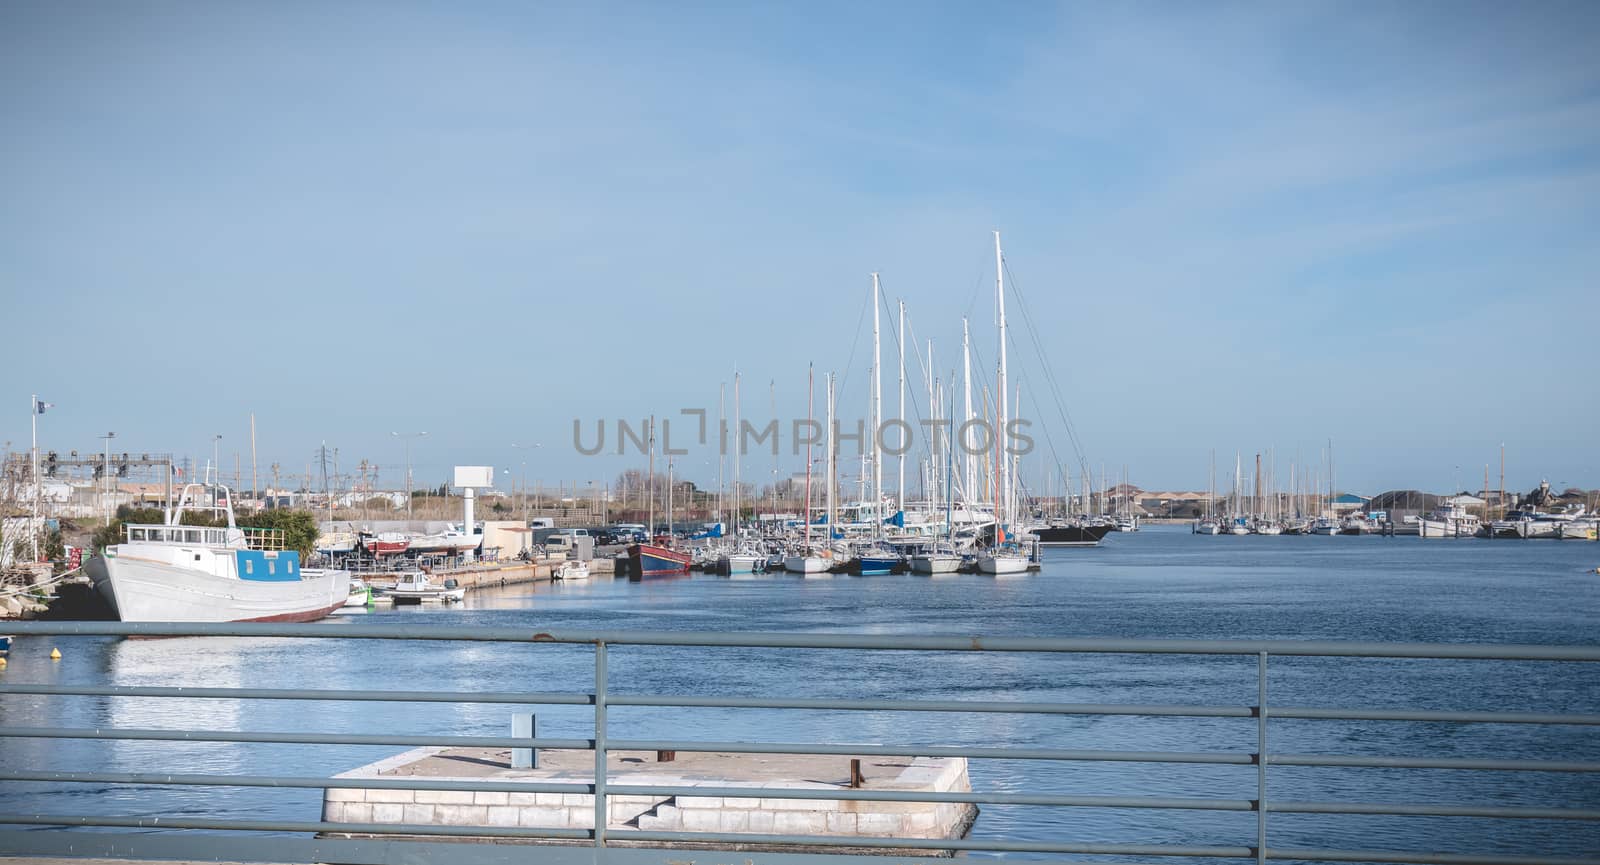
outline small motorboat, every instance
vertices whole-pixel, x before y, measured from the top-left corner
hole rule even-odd
[[[441,585],[430,582],[428,573],[421,571],[413,571],[399,576],[393,589],[389,590],[385,596],[396,605],[412,605],[426,603],[447,603],[458,602],[464,599],[465,589],[453,579],[448,579]]]
[[[343,605],[345,607],[364,607],[372,603],[372,588],[362,580],[353,578],[350,583],[349,596]]]
[[[552,579],[565,581],[586,580],[590,577],[590,570],[587,562],[575,560],[568,560],[559,565],[552,574]]]
[[[14,636],[10,635],[0,635],[0,655],[8,654],[14,640]]]

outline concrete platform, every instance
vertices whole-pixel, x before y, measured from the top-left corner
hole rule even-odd
[[[959,839],[965,836],[976,816],[977,806],[962,803],[872,802],[831,799],[785,799],[769,793],[747,797],[608,795],[608,842],[628,846],[628,831],[707,832],[873,838]],[[405,823],[484,827],[487,837],[498,827],[593,829],[594,797],[585,793],[478,792],[356,788],[325,790],[323,819],[328,822]],[[657,762],[655,752],[613,752],[608,755],[608,785],[737,787],[818,790],[848,790],[851,758],[841,756],[704,753],[680,752],[672,762]],[[593,752],[540,750],[538,769],[512,769],[508,750],[420,748],[335,776],[342,779],[413,777],[458,780],[593,784]],[[883,791],[970,792],[965,759],[901,758],[862,758],[863,790]],[[847,848],[854,852],[936,856],[940,852],[899,848]],[[741,849],[826,850],[845,852],[836,847],[734,845]]]

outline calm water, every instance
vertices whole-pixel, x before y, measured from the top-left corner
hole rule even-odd
[[[1197,537],[1180,528],[1111,536],[1099,549],[1050,551],[1043,573],[1002,580],[978,576],[799,579],[791,576],[520,586],[476,593],[460,608],[385,610],[344,620],[556,629],[631,629],[1184,638],[1258,638],[1566,644],[1600,644],[1600,545],[1577,542],[1498,542],[1336,537]],[[619,692],[1248,705],[1255,699],[1255,659],[623,648],[611,650],[612,689]],[[592,687],[592,654],[586,647],[312,640],[33,638],[18,642],[5,681],[266,687],[585,691]],[[611,735],[623,737],[996,745],[1136,750],[1254,750],[1254,720],[611,709]],[[1271,663],[1270,700],[1278,704],[1600,712],[1600,664],[1281,659]],[[0,698],[0,723],[35,726],[209,727],[261,731],[508,734],[511,707],[9,696]],[[0,764],[9,769],[208,772],[324,776],[392,754],[401,748],[0,739]],[[1600,850],[1600,828],[1578,822],[1278,814],[1271,819],[1271,845],[1579,854]],[[1272,770],[1268,796],[1281,799],[1502,804],[1600,808],[1600,789],[1590,775],[1286,768]],[[1279,721],[1271,729],[1274,752],[1600,760],[1600,739],[1591,728]],[[319,791],[10,784],[0,791],[0,810],[39,813],[155,814],[317,820]],[[1252,844],[1253,814],[985,806],[975,837],[1141,843]],[[979,790],[1252,799],[1255,767],[974,761],[970,774]],[[540,735],[588,737],[592,715],[580,707],[539,708]]]

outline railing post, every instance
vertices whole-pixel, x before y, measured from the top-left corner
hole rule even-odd
[[[595,644],[594,739],[595,765],[594,789],[595,821],[593,838],[596,847],[604,847],[606,842],[606,830],[608,819],[608,805],[606,791],[607,758],[606,739],[607,648],[605,642],[598,640]]]
[[[1267,675],[1268,653],[1263,651],[1258,654],[1257,751],[1257,781],[1258,785],[1257,806],[1257,864],[1263,865],[1266,861],[1267,813],[1267,750],[1268,746],[1267,731],[1268,716],[1267,697]]]

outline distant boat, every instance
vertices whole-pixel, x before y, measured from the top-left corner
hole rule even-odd
[[[321,535],[314,546],[316,552],[326,555],[340,555],[354,552],[360,541],[359,536],[353,532],[335,532]]]
[[[483,537],[481,533],[463,531],[458,528],[453,527],[443,532],[414,536],[409,539],[409,552],[416,554],[455,554],[474,551],[481,545]]]
[[[1195,534],[1210,535],[1214,536],[1221,533],[1221,527],[1218,521],[1210,518],[1200,520],[1196,523],[1193,530]]]
[[[362,532],[359,536],[359,542],[369,555],[375,557],[404,554],[410,546],[410,538],[406,534],[395,532],[371,533]]]
[[[1275,522],[1263,520],[1255,523],[1252,529],[1253,533],[1260,535],[1267,535],[1271,536],[1280,535],[1284,532],[1281,525]]]
[[[351,579],[349,586],[349,596],[342,606],[347,607],[364,607],[372,603],[372,590],[365,582],[359,579]]]
[[[753,573],[766,562],[766,557],[758,554],[747,552],[733,552],[718,558],[717,569],[720,573],[729,574],[736,574]]]
[[[8,654],[12,646],[14,638],[12,635],[0,635],[0,655]]]
[[[446,580],[442,585],[431,582],[428,574],[422,571],[414,571],[400,575],[394,588],[389,590],[385,596],[397,605],[429,603],[447,603],[458,602],[464,599],[465,589],[461,587],[452,579]]]
[[[956,573],[963,563],[963,557],[952,548],[944,545],[936,545],[930,548],[923,548],[916,551],[908,557],[908,565],[910,570],[915,573],[925,574]]]
[[[1096,546],[1112,531],[1118,528],[1112,524],[1061,524],[1035,528],[1030,532],[1042,546]]]
[[[1309,534],[1330,536],[1340,534],[1340,526],[1337,520],[1325,517],[1316,520],[1311,526],[1309,530]]]
[[[1459,538],[1474,537],[1481,526],[1481,521],[1477,516],[1469,514],[1461,504],[1440,505],[1427,516],[1419,517],[1417,521],[1418,535],[1423,538]]]
[[[1026,572],[1029,562],[1027,556],[1020,552],[1003,547],[994,547],[980,554],[977,559],[977,566],[980,572],[993,575],[1013,574]]]
[[[342,570],[302,569],[297,550],[284,549],[282,530],[236,527],[229,489],[219,484],[186,484],[177,505],[167,511],[162,525],[126,524],[126,542],[108,546],[85,567],[90,579],[122,622],[300,622],[321,619],[348,601],[350,574]],[[182,518],[192,511],[226,516],[226,527],[185,526]]]
[[[833,558],[810,554],[792,554],[784,557],[783,567],[786,571],[803,574],[822,573],[828,572],[834,564]]]
[[[692,558],[691,554],[660,546],[649,544],[633,544],[628,547],[629,573],[630,580],[688,574]]]
[[[590,576],[590,568],[587,562],[575,560],[569,560],[560,564],[552,573],[552,579],[567,581],[576,581],[587,580]]]

